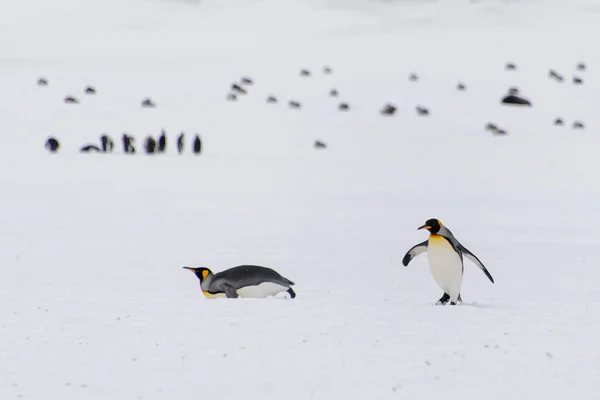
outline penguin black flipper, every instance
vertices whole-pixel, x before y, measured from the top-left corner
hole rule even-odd
[[[239,296],[235,288],[231,285],[227,283],[223,283],[222,282],[221,287],[227,298],[238,298]]]
[[[292,288],[289,288],[287,291],[287,292],[290,296],[291,299],[294,299],[296,296],[296,294]]]
[[[414,246],[407,252],[402,261],[402,262],[404,266],[408,266],[408,265],[413,258],[426,251],[427,251],[428,244],[428,240],[425,241]]]
[[[492,283],[495,283],[493,278],[489,272],[480,260],[471,252],[466,248],[463,245],[459,244],[459,247],[462,253],[476,265],[480,268]]]

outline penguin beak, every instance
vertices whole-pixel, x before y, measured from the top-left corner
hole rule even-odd
[[[183,267],[181,268],[189,270],[195,273],[195,269],[191,267]]]
[[[416,230],[427,229],[431,229],[431,226],[428,225],[424,225],[420,227]]]

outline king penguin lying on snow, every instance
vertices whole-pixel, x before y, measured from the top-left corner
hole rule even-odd
[[[423,252],[427,251],[428,261],[433,278],[440,287],[444,291],[444,295],[438,300],[437,304],[446,304],[449,300],[453,306],[461,299],[460,293],[464,269],[463,260],[463,255],[467,257],[481,269],[493,284],[494,280],[486,268],[476,256],[458,242],[450,230],[443,226],[441,222],[437,219],[428,219],[425,224],[417,229],[427,229],[430,233],[429,239],[416,245],[407,252],[402,261],[404,266],[408,265],[412,259]]]
[[[288,293],[291,298],[295,298],[296,294],[291,287],[294,283],[270,268],[252,265],[242,265],[214,274],[207,268],[201,268],[182,267],[195,273],[199,280],[202,292],[208,299],[225,297],[230,298],[244,297],[249,298],[265,298],[269,296],[274,296],[284,291]]]

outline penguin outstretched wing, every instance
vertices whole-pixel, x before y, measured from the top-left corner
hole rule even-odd
[[[469,250],[459,243],[459,248],[464,255],[482,270],[489,280],[493,283],[494,283],[494,279],[493,278],[481,261],[471,252]]]
[[[428,245],[428,240],[425,241],[414,246],[407,252],[402,261],[402,262],[404,266],[408,266],[408,265],[413,258],[422,253],[427,251]]]

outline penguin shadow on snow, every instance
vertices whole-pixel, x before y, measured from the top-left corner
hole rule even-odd
[[[496,304],[484,303],[480,303],[476,301],[471,301],[469,302],[461,302],[456,305],[458,307],[468,307],[482,309],[506,309],[503,307],[501,307]]]

